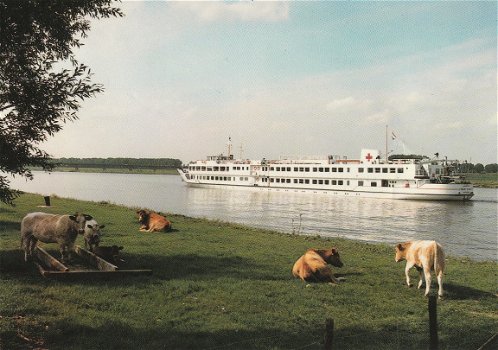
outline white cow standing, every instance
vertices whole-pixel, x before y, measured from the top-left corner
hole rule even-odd
[[[395,261],[398,262],[403,260],[407,261],[405,269],[406,281],[407,285],[411,286],[410,282],[409,271],[412,267],[416,267],[419,273],[419,279],[418,288],[420,289],[423,283],[422,271],[424,273],[426,285],[425,292],[425,296],[428,296],[431,284],[431,270],[434,270],[437,278],[439,288],[438,293],[439,297],[443,297],[443,284],[442,280],[445,267],[445,256],[441,245],[435,241],[421,240],[423,241],[413,241],[402,243],[396,245],[396,252]]]
[[[74,250],[74,244],[78,234],[83,234],[86,222],[92,219],[92,216],[84,214],[77,213],[73,215],[58,215],[39,212],[26,214],[21,223],[21,248],[24,249],[25,257],[25,261],[27,261],[28,256],[32,256],[33,252],[38,241],[46,243],[58,243],[63,261],[69,261],[70,255]]]

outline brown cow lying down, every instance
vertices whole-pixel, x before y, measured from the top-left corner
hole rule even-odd
[[[93,253],[98,256],[107,261],[115,265],[116,265],[120,262],[124,262],[124,260],[120,258],[120,251],[124,249],[122,246],[118,246],[115,245],[111,246],[97,246],[93,248]]]
[[[293,276],[309,282],[330,282],[339,283],[340,280],[334,276],[330,267],[327,263],[337,267],[342,267],[343,265],[338,252],[337,248],[331,248],[329,249],[308,249],[305,254],[298,259],[295,263],[292,270]]]
[[[139,231],[153,232],[154,231],[167,231],[171,229],[171,222],[166,219],[165,217],[153,212],[146,210],[137,211],[139,221],[141,225]]]
[[[21,247],[25,253],[25,261],[27,261],[27,257],[32,255],[38,241],[46,243],[58,243],[60,248],[62,259],[65,262],[70,259],[70,255],[74,250],[74,244],[78,234],[83,234],[86,222],[93,218],[89,215],[77,213],[73,215],[58,215],[39,212],[34,212],[26,215],[21,222]]]
[[[407,261],[405,269],[406,281],[407,285],[411,287],[409,273],[410,268],[414,267],[418,270],[420,279],[417,287],[420,289],[423,283],[422,270],[425,276],[426,287],[425,292],[425,297],[429,294],[431,282],[431,270],[435,271],[439,287],[438,293],[439,297],[443,297],[443,284],[442,279],[445,267],[445,256],[442,248],[440,244],[434,241],[422,240],[424,241],[413,241],[402,243],[396,245],[396,252],[395,261],[398,262],[403,260]]]

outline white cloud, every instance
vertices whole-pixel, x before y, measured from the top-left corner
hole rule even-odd
[[[174,2],[170,4],[175,8],[188,11],[202,21],[207,22],[211,22],[223,20],[234,21],[256,21],[275,22],[289,19],[289,3],[285,2],[260,2],[238,1],[234,2],[230,1],[209,1],[193,2],[187,1],[185,2]]]
[[[350,96],[345,98],[340,99],[336,99],[327,104],[326,109],[329,111],[343,110],[351,107],[354,106],[356,101],[354,97]]]

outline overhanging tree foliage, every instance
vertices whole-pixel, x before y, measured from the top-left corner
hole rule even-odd
[[[63,123],[76,120],[81,101],[103,91],[103,85],[92,83],[90,69],[76,59],[73,50],[82,46],[82,40],[90,29],[90,19],[114,17],[123,15],[120,9],[112,6],[113,0],[80,0],[76,1],[56,0],[49,1],[39,0],[0,0],[0,174],[0,201],[11,205],[19,192],[9,188],[9,181],[4,174],[17,175],[32,179],[32,174],[28,167],[35,166],[50,170],[49,155],[40,148],[40,144],[62,129]],[[58,62],[63,62],[68,68],[63,68]]]

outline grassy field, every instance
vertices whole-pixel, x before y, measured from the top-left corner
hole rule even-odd
[[[404,286],[404,263],[395,264],[393,246],[360,243],[350,240],[288,235],[215,221],[168,215],[175,230],[169,233],[139,233],[134,209],[107,204],[52,198],[52,208],[38,208],[44,201],[40,196],[26,194],[18,199],[16,208],[0,206],[0,349],[322,349],[326,318],[333,318],[335,323],[334,349],[428,349],[428,324],[427,301],[422,291]],[[69,213],[80,211],[91,214],[101,223],[106,225],[103,244],[123,244],[124,268],[152,268],[154,274],[110,280],[55,281],[43,278],[32,263],[24,263],[19,246],[19,223],[26,213],[40,210],[55,213]],[[440,349],[477,349],[498,330],[497,299],[497,264],[493,262],[475,262],[465,258],[448,257],[445,279],[446,298],[438,303]],[[347,280],[339,285],[321,284],[307,284],[292,278],[291,269],[295,260],[309,247],[327,247],[338,246],[345,266],[334,271]],[[43,245],[58,258],[57,246]]]
[[[497,188],[498,186],[498,174],[496,173],[483,174],[469,173],[470,174],[465,174],[466,179],[471,182],[474,186],[478,187],[493,188]]]

